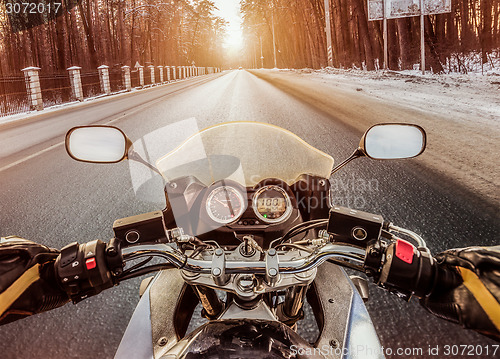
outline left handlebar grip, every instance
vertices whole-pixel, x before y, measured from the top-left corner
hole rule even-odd
[[[75,242],[64,247],[54,263],[55,273],[61,287],[67,293],[74,303],[76,303],[91,296],[98,294],[103,290],[111,287],[116,283],[112,274],[109,268],[106,248],[107,244],[99,240],[95,240],[90,242],[82,244]],[[118,255],[115,251],[113,254]]]

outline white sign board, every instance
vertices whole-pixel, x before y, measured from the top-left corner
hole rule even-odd
[[[382,20],[384,17],[383,7],[385,2],[386,14],[386,18],[389,19],[416,16],[420,16],[420,0],[368,0],[368,21],[378,20]],[[424,8],[424,15],[446,13],[451,12],[451,0],[423,0]]]

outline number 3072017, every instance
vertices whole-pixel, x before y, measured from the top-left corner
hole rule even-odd
[[[39,2],[41,3],[29,2],[6,2],[5,5],[7,14],[36,14],[49,13],[53,12],[54,14],[57,13],[62,5],[62,3],[45,3]]]

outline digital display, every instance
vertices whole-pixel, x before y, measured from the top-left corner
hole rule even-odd
[[[281,197],[267,198],[259,198],[257,202],[258,207],[257,209],[260,214],[265,218],[271,219],[275,219],[281,217],[286,210],[286,202],[285,198]]]

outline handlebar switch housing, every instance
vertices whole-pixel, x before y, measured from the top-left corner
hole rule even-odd
[[[363,248],[366,248],[371,241],[379,239],[384,221],[382,216],[339,206],[335,206],[330,209],[327,231],[331,234],[335,242],[339,242],[348,244]]]
[[[385,253],[385,260],[382,266],[378,283],[379,285],[392,291],[404,298],[408,300],[414,295],[421,298],[429,295],[432,291],[436,282],[437,272],[437,265],[435,261],[427,251],[418,249],[408,242],[398,238],[397,241],[390,244]]]
[[[55,272],[61,286],[68,294],[74,303],[76,303],[90,296],[96,295],[105,289],[112,287],[114,284],[112,276],[107,266],[105,249],[107,244],[99,240],[95,240],[81,245],[76,242],[64,247],[55,262]]]

